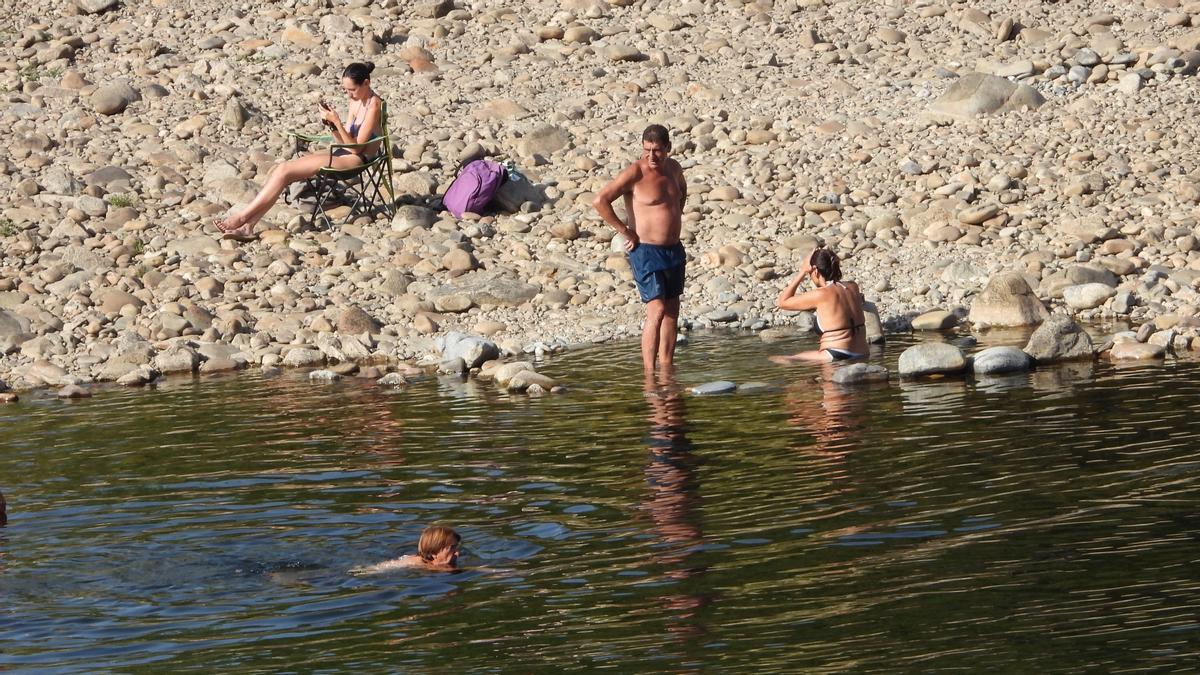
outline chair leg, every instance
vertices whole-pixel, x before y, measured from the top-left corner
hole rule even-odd
[[[325,204],[335,193],[334,182],[327,180],[320,180],[316,186],[317,192],[312,211],[309,218],[309,228],[316,229],[316,222],[319,215],[329,226],[333,226],[325,212]]]
[[[361,173],[353,181],[346,184],[346,191],[354,197],[354,201],[350,208],[350,211],[342,222],[343,226],[353,219],[364,201],[363,180]]]

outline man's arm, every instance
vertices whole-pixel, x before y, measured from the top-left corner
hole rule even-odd
[[[627,239],[625,246],[627,251],[632,251],[639,242],[637,234],[624,223],[617,215],[611,203],[616,199],[629,193],[640,176],[640,166],[635,163],[624,170],[597,194],[592,203],[594,208],[604,221],[614,228]]]
[[[680,211],[682,212],[686,202],[687,196],[687,186],[681,165],[677,162],[675,162],[677,181],[680,192]]]

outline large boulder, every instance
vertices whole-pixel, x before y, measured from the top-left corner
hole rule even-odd
[[[1047,363],[1083,359],[1092,359],[1094,355],[1092,340],[1088,334],[1071,318],[1061,315],[1052,315],[1035,330],[1024,349],[1025,352],[1039,363]]]
[[[454,332],[450,332],[438,338],[437,345],[442,353],[444,360],[452,360],[456,358],[461,358],[468,368],[478,367],[485,362],[499,357],[500,351],[495,343],[483,337]]]
[[[987,375],[1027,371],[1030,367],[1030,356],[1023,351],[1015,347],[1007,346],[999,346],[985,349],[975,354],[972,360],[972,371],[977,375]]]
[[[931,375],[960,373],[966,368],[966,360],[961,349],[951,344],[936,342],[928,342],[915,345],[905,350],[901,355],[898,362],[899,374],[903,377],[918,377]]]
[[[985,288],[972,303],[968,318],[977,328],[993,326],[1020,326],[1037,324],[1045,320],[1049,313],[1043,304],[1036,296],[1023,276],[1016,272],[1003,272],[993,276]]]
[[[874,303],[868,302],[863,303],[865,329],[867,341],[871,344],[882,344],[885,340],[885,336],[882,323],[877,309]],[[810,331],[815,325],[815,316],[806,312],[801,314],[808,318],[810,325],[805,329]]]
[[[1002,77],[978,73],[971,73],[961,77],[943,94],[930,105],[930,112],[956,117],[969,118],[985,115],[1005,113],[1026,108],[1035,109],[1046,101],[1041,94],[1027,84],[1018,84]]]

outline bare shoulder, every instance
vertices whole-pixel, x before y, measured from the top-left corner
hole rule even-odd
[[[355,568],[352,572],[358,574],[378,574],[400,569],[410,568],[419,566],[421,563],[419,556],[408,555],[373,565],[359,568]]]
[[[683,180],[683,169],[680,163],[673,158],[668,158],[668,166],[673,174],[681,181]]]
[[[631,164],[619,173],[612,183],[621,187],[620,193],[627,192],[632,189],[633,185],[642,178],[642,172],[641,161]]]

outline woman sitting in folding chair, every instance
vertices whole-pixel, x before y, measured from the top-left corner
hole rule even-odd
[[[341,118],[325,102],[321,102],[321,120],[332,132],[332,142],[336,144],[360,144],[356,149],[339,148],[332,152],[313,153],[282,162],[271,171],[266,182],[251,202],[242,210],[214,223],[224,234],[224,238],[245,241],[254,240],[254,225],[268,212],[288,185],[314,176],[322,169],[349,170],[369,162],[379,151],[380,142],[366,143],[380,134],[382,100],[370,87],[370,74],[374,68],[374,63],[351,63],[343,72],[340,85],[350,101],[347,115],[352,120],[347,128]]]

